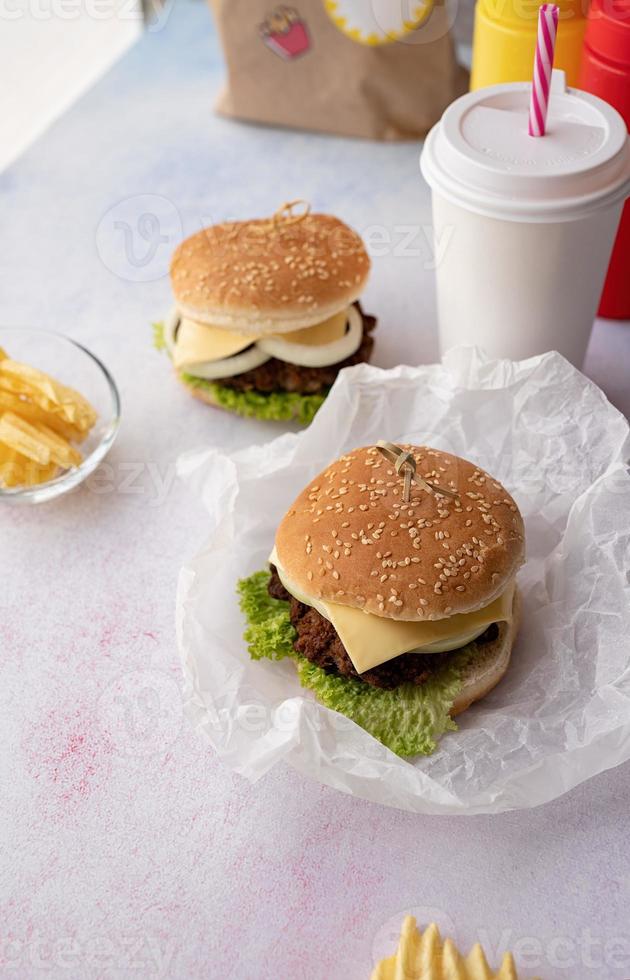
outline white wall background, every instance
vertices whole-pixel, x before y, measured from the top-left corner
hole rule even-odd
[[[109,67],[142,32],[142,15],[140,0],[0,0],[0,170],[9,163]]]

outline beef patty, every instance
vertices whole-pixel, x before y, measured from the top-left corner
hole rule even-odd
[[[315,368],[296,365],[275,358],[271,358],[257,368],[229,378],[220,379],[221,386],[240,391],[250,391],[254,390],[264,393],[279,391],[294,392],[302,394],[315,394],[324,392],[332,386],[340,370],[345,367],[368,361],[372,352],[374,340],[371,334],[376,324],[376,317],[364,314],[359,302],[355,303],[363,322],[363,332],[361,344],[354,354],[338,363],[323,367]]]
[[[294,645],[295,650],[312,663],[330,673],[352,678],[382,689],[393,689],[404,683],[423,684],[444,664],[445,660],[453,651],[431,654],[406,653],[359,675],[355,669],[333,625],[315,609],[295,599],[284,587],[275,568],[272,564],[268,592],[272,598],[290,602],[290,620],[298,635]],[[494,640],[498,635],[498,624],[493,624],[474,642],[481,644]]]

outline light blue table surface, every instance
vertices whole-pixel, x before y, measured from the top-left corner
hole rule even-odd
[[[0,977],[130,977],[350,980],[368,977],[375,956],[394,948],[393,931],[406,910],[450,924],[463,948],[482,935],[490,951],[516,945],[523,976],[559,980],[630,979],[630,766],[611,771],[541,809],[494,817],[421,818],[350,799],[279,767],[252,787],[220,765],[182,719],[173,618],[176,572],[204,538],[204,513],[173,477],[173,462],[180,452],[204,445],[242,446],[277,435],[277,428],[216,413],[191,400],[151,345],[149,324],[169,308],[168,260],[176,240],[217,219],[268,214],[287,199],[303,198],[346,219],[372,241],[374,267],[364,304],[380,318],[375,360],[381,366],[436,360],[435,308],[429,245],[431,201],[418,171],[419,145],[380,145],[238,124],[212,115],[223,68],[209,12],[202,2],[182,2],[0,178],[2,323],[60,329],[94,349],[110,367],[122,390],[124,425],[108,462],[112,493],[88,487],[51,505],[0,513],[4,585],[0,631],[0,738],[0,837],[5,851],[0,872]],[[630,326],[600,322],[596,325],[585,369],[620,409],[630,415]],[[123,715],[116,734],[103,722],[118,705]]]

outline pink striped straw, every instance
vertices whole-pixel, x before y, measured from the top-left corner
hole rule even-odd
[[[529,115],[529,135],[536,137],[545,136],[545,130],[555,46],[559,14],[559,8],[556,4],[548,3],[543,3],[539,9],[538,29]]]

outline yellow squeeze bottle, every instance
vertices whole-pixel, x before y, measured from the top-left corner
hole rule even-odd
[[[535,0],[478,0],[476,5],[470,89],[473,90],[494,84],[521,81],[530,81],[532,77],[537,31],[539,2]],[[577,86],[586,20],[587,0],[555,0],[560,9],[554,60],[554,67],[565,71],[568,86]]]

